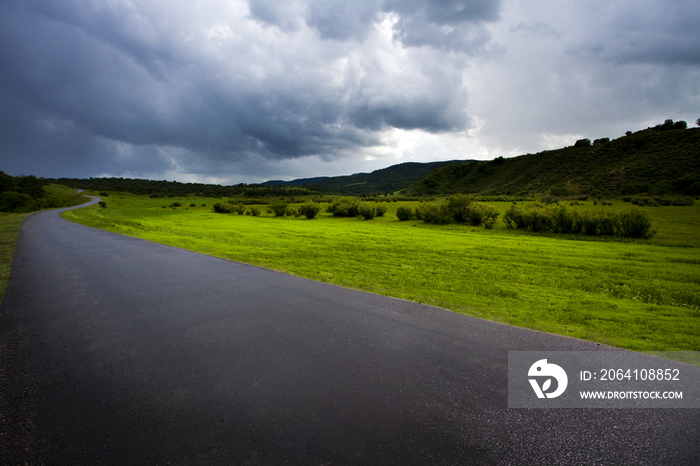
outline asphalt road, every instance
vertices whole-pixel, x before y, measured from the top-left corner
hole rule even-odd
[[[507,350],[601,350],[597,344],[515,328],[401,300],[345,289],[69,223],[53,211],[27,217],[19,236],[10,284],[0,310],[1,451],[3,464],[143,465],[266,465],[289,464],[312,465],[700,465],[700,410],[507,409]]]

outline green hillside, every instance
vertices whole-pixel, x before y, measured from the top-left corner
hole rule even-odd
[[[368,173],[359,173],[351,175],[302,179],[285,182],[281,181],[269,181],[262,185],[305,186],[314,190],[344,194],[357,195],[393,192],[405,188],[418,179],[428,173],[439,168],[469,161],[448,161],[421,163],[409,162],[395,165]]]
[[[37,178],[31,175],[13,177],[0,171],[0,213],[26,213],[46,209],[73,206],[90,200],[81,196],[72,189],[66,186],[53,184],[48,180]]]
[[[460,192],[469,193],[519,195],[539,195],[546,194],[565,195],[582,194],[608,196],[632,195],[637,194],[662,195],[666,194],[695,196],[700,195],[700,128],[661,130],[657,128],[632,133],[612,141],[598,140],[589,146],[570,147],[505,159],[500,157],[492,161],[453,164],[436,170],[424,176],[406,189],[404,193],[408,195],[440,195]]]

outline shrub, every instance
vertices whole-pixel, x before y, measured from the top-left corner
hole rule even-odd
[[[270,209],[274,214],[274,216],[279,217],[283,217],[287,212],[288,207],[288,203],[284,202],[275,202],[270,204]]]
[[[260,210],[255,207],[251,207],[246,213],[246,215],[258,216],[261,214]]]
[[[449,210],[447,203],[444,200],[440,201],[433,201],[424,203],[416,208],[416,217],[427,223],[436,224],[448,224],[452,222],[453,218]]]
[[[181,203],[179,202],[174,202],[169,206],[174,207],[181,207]]]
[[[656,230],[652,228],[652,224],[650,219],[648,213],[638,208],[632,208],[619,214],[619,223],[618,234],[624,237],[646,239],[653,237],[656,233]]]
[[[312,202],[308,202],[301,205],[298,210],[298,214],[304,216],[308,219],[313,219],[317,215],[320,210],[320,206],[317,204]]]
[[[500,213],[496,208],[488,204],[484,205],[482,203],[482,220],[487,228],[491,228],[493,228],[493,226]],[[491,226],[489,227],[489,223]]]
[[[590,139],[583,138],[585,139],[580,139],[575,142],[574,147],[587,147],[591,145],[591,143]]]
[[[375,208],[375,215],[378,217],[383,217],[384,215],[387,211],[387,207],[383,205],[377,205]]]
[[[514,205],[511,206],[504,216],[503,221],[508,228],[525,228],[525,226],[523,211]]]
[[[397,217],[400,221],[405,221],[410,220],[413,216],[413,211],[410,207],[404,206],[399,206],[397,209],[396,213]]]
[[[356,199],[348,197],[342,197],[334,200],[327,208],[327,212],[331,213],[335,216],[344,217],[355,217],[359,215],[359,203]]]
[[[598,234],[598,223],[597,219],[595,215],[589,211],[583,211],[579,216],[579,225],[578,227],[579,231],[587,235],[592,236]]]
[[[196,207],[196,204],[192,203],[191,202],[190,207]]]
[[[103,191],[99,193],[99,196],[105,197],[109,197],[109,194],[106,192]]]
[[[98,204],[101,208],[106,208],[107,206],[106,202],[104,201],[99,201]]]
[[[479,204],[475,204],[470,207],[468,213],[468,220],[473,226],[477,226],[482,224],[484,216],[484,207]]]
[[[658,207],[659,203],[653,198],[649,197],[636,197],[631,199],[631,203],[635,205],[642,206]]]
[[[605,236],[614,236],[616,233],[618,225],[618,217],[615,213],[608,211],[601,211],[596,214],[598,224],[597,229],[597,234]]]
[[[453,220],[459,223],[473,220],[472,219],[471,211],[471,197],[463,194],[455,194],[446,199],[446,203],[447,209],[449,214]],[[476,225],[481,223],[480,218]]]
[[[227,203],[217,202],[213,205],[213,211],[217,213],[229,213],[233,212],[233,206]]]
[[[537,232],[540,231],[545,231],[551,229],[552,221],[548,210],[542,204],[535,203],[528,206],[525,210],[523,216],[523,220],[527,228]]]
[[[31,211],[31,196],[27,194],[11,191],[7,191],[0,194],[0,211],[5,212],[18,212],[22,210]]]
[[[565,206],[561,206],[554,209],[551,214],[551,228],[553,232],[565,234],[573,232],[576,221],[576,217],[574,213],[567,210]]]
[[[375,216],[375,211],[374,207],[364,203],[363,203],[359,205],[358,210],[359,214],[366,220],[370,220],[374,218]]]

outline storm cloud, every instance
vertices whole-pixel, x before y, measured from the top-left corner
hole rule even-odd
[[[47,176],[124,176],[222,182],[254,182],[266,179],[339,174],[370,170],[401,162],[492,157],[548,148],[577,135],[606,129],[635,129],[658,118],[686,118],[699,106],[699,8],[694,1],[591,2],[596,12],[569,1],[555,7],[547,2],[532,2],[526,11],[520,2],[491,0],[225,1],[179,2],[62,0],[0,1],[0,137],[1,171]],[[604,108],[611,94],[619,108]]]

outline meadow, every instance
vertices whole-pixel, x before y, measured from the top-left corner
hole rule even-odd
[[[433,305],[469,315],[527,328],[575,337],[638,351],[700,351],[700,206],[647,207],[658,233],[647,240],[544,233],[507,229],[501,219],[511,202],[488,202],[502,213],[493,229],[463,225],[430,225],[417,220],[397,221],[396,210],[400,205],[416,207],[419,202],[382,202],[388,209],[385,215],[372,220],[334,217],[323,209],[314,220],[301,217],[275,217],[264,204],[254,206],[262,213],[258,216],[213,213],[212,206],[220,199],[199,197],[157,198],[112,192],[104,199],[106,207],[94,206],[62,214],[71,221],[227,259],[257,265],[324,282]],[[587,200],[571,208],[620,209],[630,206],[618,200],[605,207]]]

